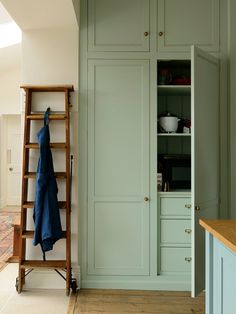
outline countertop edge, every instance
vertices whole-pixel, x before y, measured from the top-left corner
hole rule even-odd
[[[222,235],[221,229],[223,228],[218,227],[217,224],[225,224],[225,228],[227,226],[227,222],[231,222],[230,226],[232,225],[232,221],[230,220],[215,220],[201,219],[200,218],[199,223],[202,227],[216,238],[221,242],[228,248],[231,249],[235,254],[236,252],[236,241],[234,241],[228,237],[223,234]],[[236,221],[234,221],[235,223],[235,228],[236,226]]]

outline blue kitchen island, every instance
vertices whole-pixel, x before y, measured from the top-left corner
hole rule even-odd
[[[236,313],[236,220],[211,220],[203,219],[198,223],[205,229],[206,253],[206,314],[231,314]]]

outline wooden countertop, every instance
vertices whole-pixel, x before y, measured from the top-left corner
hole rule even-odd
[[[216,220],[200,219],[199,222],[201,226],[215,237],[220,241],[227,247],[231,249],[235,254],[236,252],[236,220]]]

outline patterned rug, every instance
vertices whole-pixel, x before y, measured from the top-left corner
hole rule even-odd
[[[13,248],[13,229],[12,224],[15,220],[20,214],[16,212],[0,212],[0,270],[6,266],[8,258],[12,256]]]

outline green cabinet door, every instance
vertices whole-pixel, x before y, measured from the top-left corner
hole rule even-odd
[[[191,79],[192,85],[191,104],[192,120],[191,118],[192,132],[192,140],[191,145],[192,157],[191,161],[192,165],[191,185],[192,189],[192,209],[191,214],[192,228],[192,256],[193,260],[192,267],[192,296],[198,295],[205,287],[205,273],[204,269],[205,265],[204,236],[204,232],[199,223],[199,219],[217,219],[220,205],[220,193],[219,189],[220,185],[220,158],[219,153],[220,149],[219,106],[219,60],[196,47],[191,47]]]
[[[158,0],[158,52],[165,52],[171,51],[175,52],[182,51],[190,52],[190,46],[194,44],[208,51],[219,51],[219,0]]]
[[[88,51],[149,51],[149,0],[88,0]]]
[[[103,275],[149,275],[149,200],[144,198],[149,198],[149,60],[88,60],[88,67],[88,264],[88,274]]]

